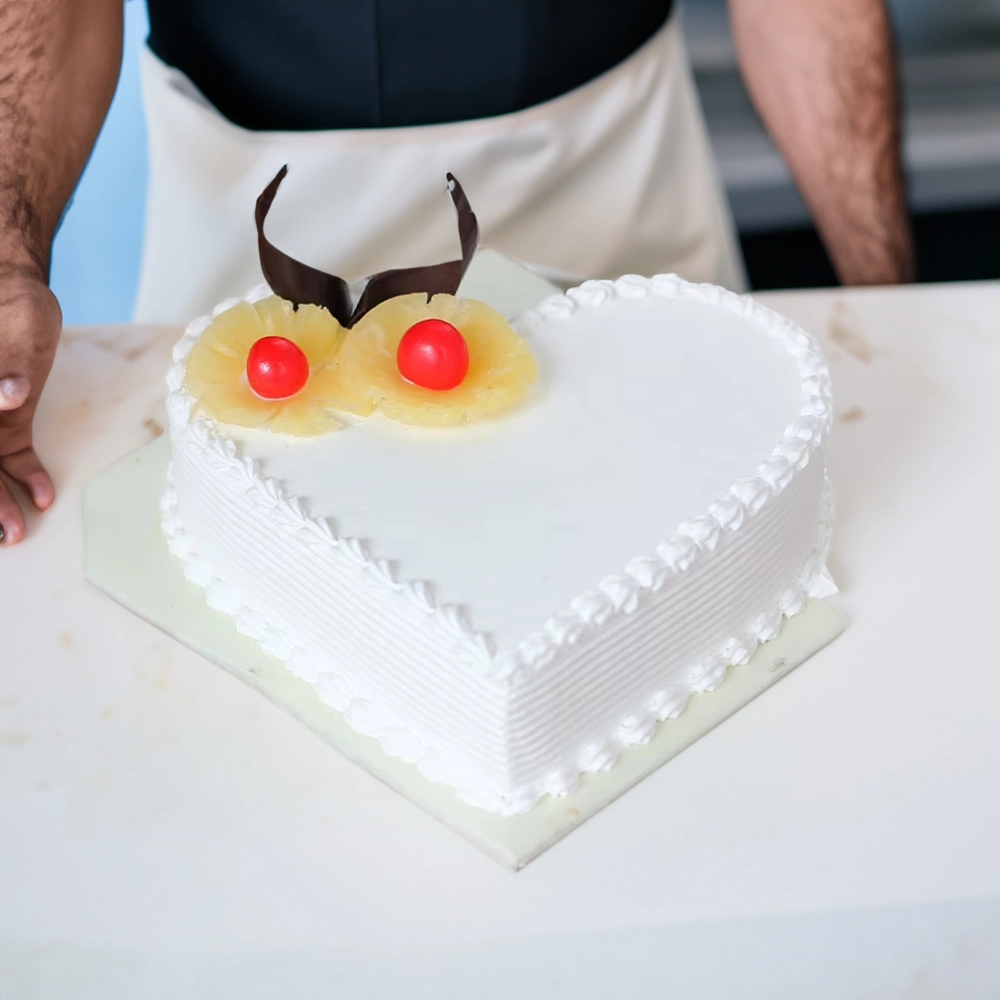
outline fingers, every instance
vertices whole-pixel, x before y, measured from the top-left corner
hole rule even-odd
[[[30,394],[31,385],[29,379],[23,376],[15,376],[0,379],[0,410],[9,410],[18,408],[25,403]]]
[[[53,502],[55,494],[51,479],[32,448],[32,421],[41,391],[51,367],[61,327],[61,312],[52,291],[36,276],[8,271],[0,275],[0,471],[8,477],[8,482],[0,482],[0,525],[3,529],[2,546],[10,546],[21,541],[25,533],[24,517],[10,480],[22,486],[37,510],[46,510]]]
[[[0,469],[24,487],[37,509],[45,510],[54,502],[55,493],[52,481],[31,447],[0,458]],[[25,533],[25,522],[20,506],[8,485],[0,477],[0,546],[9,547],[21,541]]]
[[[50,507],[55,497],[54,487],[50,477],[38,458],[33,448],[29,447],[18,452],[0,458],[0,468],[24,487],[37,509],[43,511]],[[4,523],[0,518],[0,523]]]
[[[7,485],[0,478],[0,526],[3,536],[0,540],[0,547],[10,547],[21,541],[24,535],[24,519],[18,504]]]
[[[0,412],[14,410],[36,401],[50,369],[61,327],[61,313],[57,300],[42,282],[16,275],[0,279]]]

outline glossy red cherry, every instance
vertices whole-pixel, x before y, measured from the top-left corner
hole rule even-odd
[[[435,390],[448,390],[456,387],[465,379],[469,368],[469,354],[467,342],[458,329],[444,320],[431,318],[419,322],[408,329],[400,341],[397,352],[397,366],[404,379],[416,385]]]
[[[306,384],[309,377],[309,362],[302,350],[294,342],[279,336],[270,336],[259,339],[253,344],[248,355],[246,371],[249,384],[257,395],[266,399],[281,399],[296,395]]]

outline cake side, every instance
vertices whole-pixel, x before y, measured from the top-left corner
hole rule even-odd
[[[801,383],[801,407],[781,439],[751,475],[617,575],[606,577],[513,646],[498,648],[490,636],[473,628],[460,607],[435,602],[431,585],[396,579],[391,564],[372,558],[361,541],[339,537],[329,520],[309,517],[300,502],[263,474],[217,426],[197,415],[183,385],[185,354],[208,322],[195,321],[179,345],[170,381],[169,413],[174,454],[173,480],[164,500],[164,526],[190,577],[207,588],[209,602],[234,616],[238,626],[283,660],[361,731],[379,738],[388,753],[417,761],[427,777],[454,785],[470,800],[499,812],[528,810],[541,795],[571,789],[582,772],[612,765],[622,747],[650,738],[657,720],[679,714],[689,694],[717,685],[729,665],[746,661],[757,642],[776,636],[783,615],[796,614],[806,595],[830,592],[823,568],[829,536],[829,510],[825,498],[825,438],[830,419],[829,384],[821,354],[807,334],[756,304],[720,290],[663,277],[592,283],[543,303],[525,322],[550,321],[619,298],[684,297],[747,315],[766,329],[795,360]]]
[[[506,787],[508,776],[502,738],[506,713],[506,700],[478,663],[456,648],[455,637],[431,613],[419,590],[391,592],[399,600],[390,600],[368,577],[372,563],[359,558],[353,546],[325,544],[307,528],[294,531],[276,525],[274,508],[242,498],[242,486],[224,474],[207,481],[203,465],[190,462],[190,450],[177,443],[161,505],[162,521],[171,551],[183,560],[187,577],[205,589],[207,604],[233,617],[238,630],[256,640],[265,651],[284,661],[295,675],[315,687],[322,700],[344,714],[354,729],[379,739],[388,753],[419,764],[426,776],[459,787]],[[269,540],[255,546],[255,560],[233,558],[247,537]]]
[[[746,663],[758,645],[778,636],[784,618],[800,613],[808,596],[831,593],[823,568],[828,532],[817,533],[813,515],[828,516],[829,499],[822,462],[815,463],[770,505],[760,511],[756,532],[709,536],[712,552],[659,589],[641,591],[624,615],[609,616],[604,625],[560,650],[546,666],[519,676],[511,692],[510,735],[516,794],[533,803],[541,793],[559,794],[573,790],[580,774],[613,766],[624,748],[650,740],[659,721],[678,717],[692,694],[714,689],[724,681],[728,669]],[[752,570],[754,587],[740,586]]]

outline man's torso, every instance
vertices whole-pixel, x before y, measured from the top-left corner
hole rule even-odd
[[[183,71],[230,122],[255,130],[312,130],[423,125],[503,115],[549,100],[591,80],[629,56],[655,33],[668,17],[673,0],[238,0],[149,0],[150,48],[166,63]]]

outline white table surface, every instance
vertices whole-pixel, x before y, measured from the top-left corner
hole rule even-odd
[[[831,564],[850,625],[841,638],[519,874],[514,876],[337,754],[254,692],[83,584],[79,492],[89,476],[161,431],[164,370],[177,330],[129,327],[68,329],[37,417],[37,442],[60,491],[54,509],[31,520],[28,540],[0,553],[0,994],[6,1000],[40,997],[619,997],[643,988],[653,997],[1000,997],[1000,584],[1000,285],[979,283],[897,289],[772,293],[758,296],[819,336],[830,360],[838,402],[830,466],[839,497],[839,521]]]

